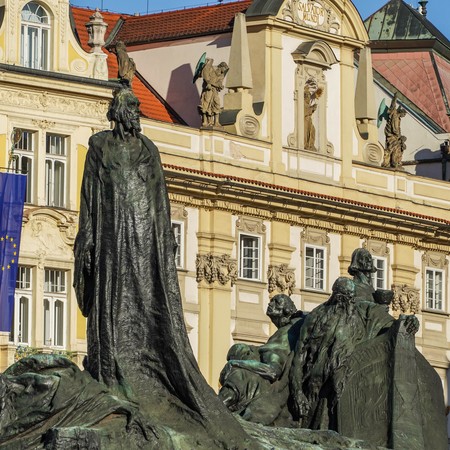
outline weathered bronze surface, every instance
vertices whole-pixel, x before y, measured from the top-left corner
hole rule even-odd
[[[371,274],[375,271],[370,253],[364,249],[357,249],[353,254],[349,272],[355,279],[341,277],[335,281],[330,299],[307,315],[283,307],[292,303],[287,296],[275,296],[270,303],[267,313],[279,329],[264,345],[255,349],[243,344],[235,344],[230,351],[229,360],[221,374],[222,389],[219,394],[229,409],[248,421],[271,426],[298,427],[314,430],[334,430],[345,436],[363,440],[370,446],[397,449],[446,449],[447,443],[444,401],[440,379],[436,372],[415,348],[414,337],[420,326],[415,315],[401,315],[397,321],[388,312],[388,305],[394,296],[392,291],[375,291],[371,284]],[[290,433],[286,429],[282,441]]]
[[[0,378],[2,389],[0,408],[0,444],[5,448],[33,448],[34,443],[46,442],[46,448],[65,448],[72,442],[92,441],[86,448],[155,448],[162,449],[203,447],[208,449],[221,448],[248,449],[255,445],[206,382],[200,372],[189,343],[184,322],[174,254],[176,246],[171,226],[169,201],[158,150],[150,140],[140,133],[139,102],[127,84],[114,95],[107,117],[116,124],[113,130],[101,132],[90,138],[82,186],[79,232],[76,239],[74,285],[80,309],[87,320],[88,354],[85,362],[86,372],[81,372],[71,363],[61,358],[56,360],[44,359],[44,363],[35,368],[32,359],[26,359],[12,367]],[[128,420],[112,420],[114,415],[121,415]],[[87,429],[94,424],[98,432]]]
[[[123,88],[116,92],[108,113],[115,129],[96,134],[90,138],[82,187],[79,234],[76,239],[74,285],[80,308],[88,323],[88,353],[83,371],[62,356],[36,355],[20,360],[0,376],[0,449],[87,449],[212,449],[303,448],[343,449],[353,447],[370,449],[380,446],[396,449],[446,449],[447,444],[443,397],[439,377],[414,346],[414,335],[418,329],[418,320],[413,314],[396,320],[388,314],[387,305],[392,298],[386,291],[376,293],[371,286],[373,262],[367,250],[359,249],[354,252],[349,270],[354,280],[342,277],[335,281],[331,298],[306,315],[296,309],[291,299],[282,293],[272,298],[267,313],[278,330],[266,343],[258,348],[243,344],[233,345],[221,377],[222,389],[218,398],[202,377],[188,341],[174,256],[176,246],[170,222],[170,207],[159,154],[155,145],[140,132],[139,103],[129,86],[131,80],[123,75]],[[253,423],[243,427],[239,416]],[[266,425],[284,426],[272,430]],[[319,431],[301,430],[299,426]],[[350,437],[341,437],[334,430]]]

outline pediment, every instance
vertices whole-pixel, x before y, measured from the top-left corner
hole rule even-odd
[[[364,42],[368,42],[368,36],[361,17],[353,3],[348,0],[253,0],[253,4],[247,9],[246,18],[257,17],[275,17],[281,21],[294,24],[300,27],[304,27],[328,33],[352,38]]]

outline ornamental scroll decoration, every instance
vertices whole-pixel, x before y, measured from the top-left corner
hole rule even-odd
[[[238,275],[237,262],[228,255],[214,255],[210,253],[203,255],[197,255],[196,260],[196,271],[197,273],[196,278],[197,282],[205,281],[210,284],[214,283],[216,281],[223,285],[227,284],[230,280],[232,286],[236,283]]]
[[[273,265],[269,265],[268,270],[268,290],[270,294],[276,291],[280,293],[283,293],[291,296],[295,287],[295,275],[293,269],[288,268],[287,264],[282,264],[277,266]]]
[[[394,313],[403,314],[416,314],[420,312],[420,301],[419,290],[415,288],[410,287],[405,284],[403,285],[393,285],[394,297],[391,305]]]

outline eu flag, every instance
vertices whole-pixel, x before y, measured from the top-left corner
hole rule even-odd
[[[14,305],[14,293],[17,275],[21,229],[26,185],[26,175],[7,173],[0,173],[0,331],[10,332],[11,330],[13,309]]]

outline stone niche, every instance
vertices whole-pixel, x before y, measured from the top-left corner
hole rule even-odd
[[[327,124],[326,115],[328,88],[325,73],[334,64],[338,61],[332,49],[326,42],[318,40],[302,43],[292,54],[296,67],[294,99],[295,118],[293,131],[288,137],[288,147],[307,150],[329,155],[333,155],[333,145],[327,140]]]

